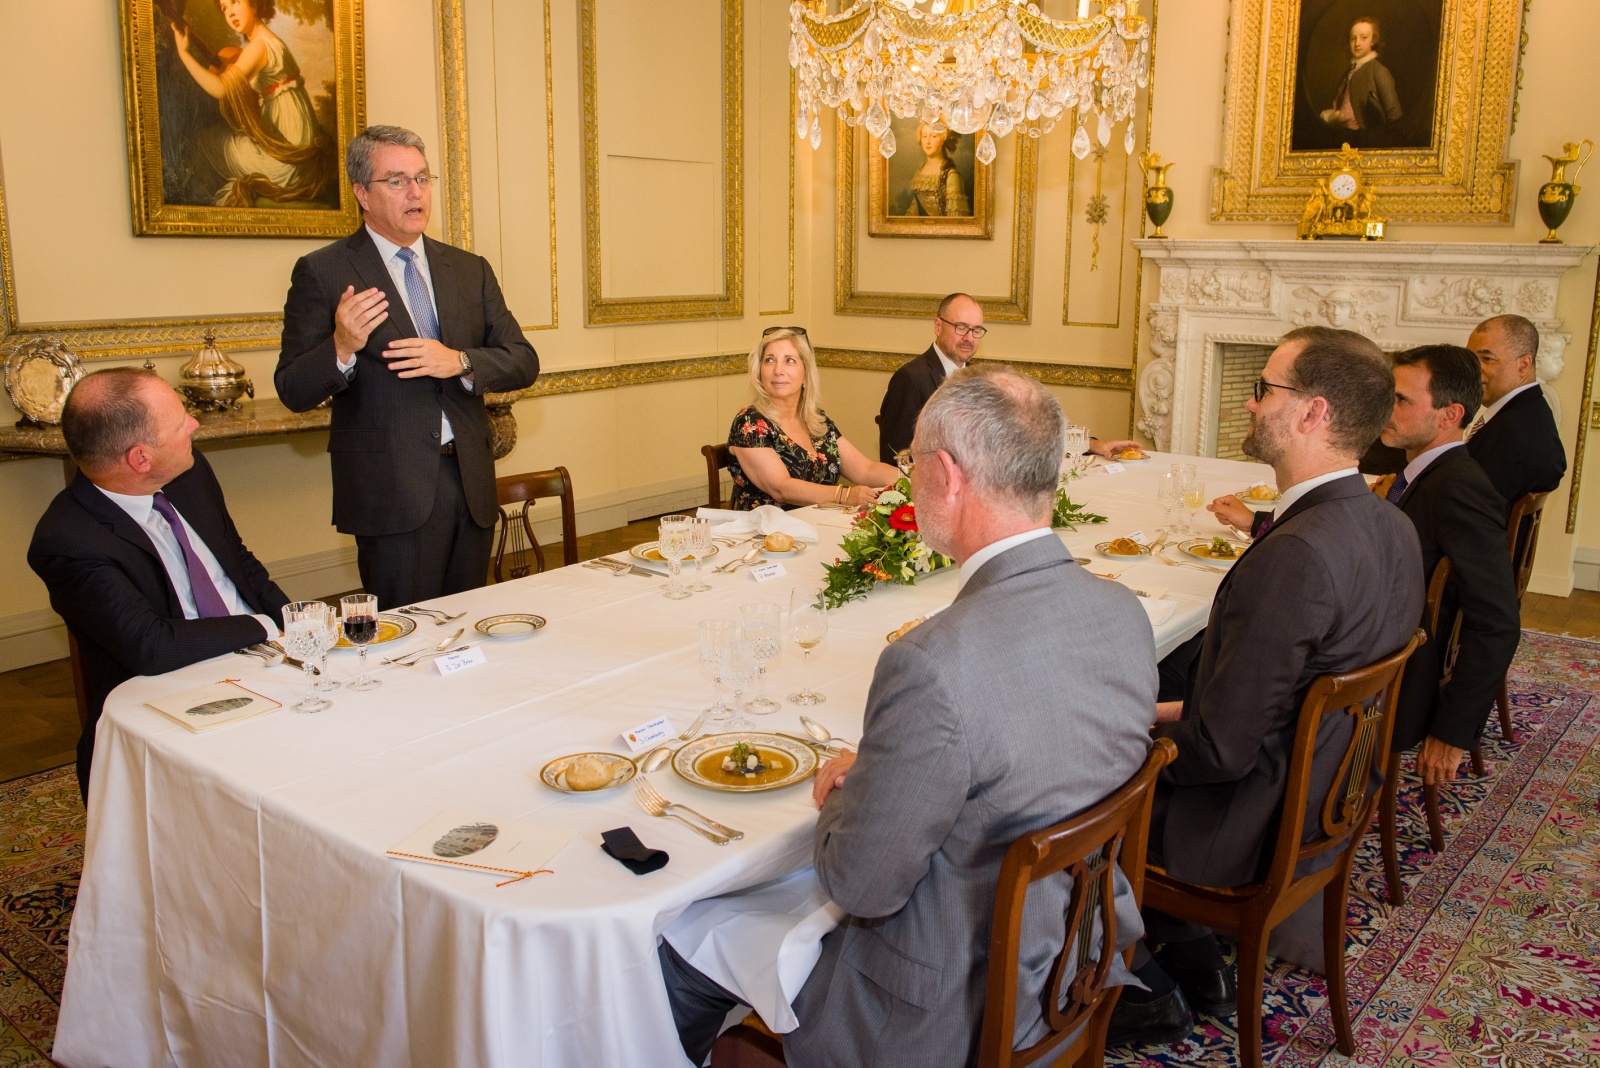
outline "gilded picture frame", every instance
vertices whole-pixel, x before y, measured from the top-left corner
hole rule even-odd
[[[1359,46],[1350,38],[1374,6],[1364,0],[1231,0],[1228,68],[1224,116],[1224,163],[1214,174],[1211,216],[1216,221],[1295,221],[1318,180],[1337,169],[1341,122],[1362,154],[1363,173],[1378,191],[1378,208],[1387,219],[1399,222],[1510,223],[1514,206],[1516,163],[1505,158],[1514,112],[1524,0],[1397,0],[1381,13],[1395,46]],[[1363,126],[1350,87],[1379,82],[1371,76],[1382,65],[1383,94],[1396,121],[1387,134]],[[1359,78],[1349,56],[1356,56],[1367,69]],[[1348,56],[1328,55],[1341,46],[1349,49]]]
[[[133,231],[139,235],[299,237],[337,237],[359,226],[358,207],[343,172],[344,149],[366,122],[362,0],[246,0],[223,8],[213,0],[119,0]]]
[[[875,237],[929,237],[993,239],[993,169],[975,158],[975,137],[934,129],[916,119],[891,118],[890,130],[899,149],[887,160],[880,151],[881,139],[868,134],[869,184],[868,235]]]

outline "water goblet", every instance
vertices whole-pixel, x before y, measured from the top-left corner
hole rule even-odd
[[[1066,428],[1064,451],[1064,457],[1070,475],[1075,478],[1082,474],[1087,460],[1093,458],[1084,456],[1089,447],[1090,432],[1087,427],[1069,424]]]
[[[1176,474],[1169,471],[1158,475],[1156,495],[1158,502],[1163,506],[1164,520],[1161,532],[1168,533],[1173,532],[1173,510],[1181,498],[1181,484]]]
[[[733,692],[731,706],[732,714],[722,725],[724,731],[749,730],[754,725],[741,714],[746,706],[742,699],[743,692],[760,673],[752,642],[740,639],[727,642],[720,646],[718,671],[721,682]]]
[[[659,523],[658,552],[667,561],[669,580],[663,589],[663,595],[670,599],[685,599],[691,595],[680,583],[681,560],[690,553],[690,517],[685,515],[668,515],[662,517]]]
[[[691,517],[690,522],[690,551],[695,563],[694,581],[686,587],[691,592],[709,592],[712,588],[704,579],[705,560],[713,551],[713,541],[711,532],[712,520],[708,518]]]
[[[367,674],[367,647],[376,639],[378,632],[377,597],[370,594],[354,594],[342,596],[340,606],[344,638],[359,648],[360,676],[346,685],[352,691],[365,691],[382,685],[381,680],[373,679]]]
[[[722,699],[720,666],[724,647],[739,640],[739,628],[735,621],[723,618],[706,620],[700,623],[700,652],[699,657],[703,673],[708,675],[713,682],[714,696],[713,704],[706,710],[712,723],[721,726],[731,719],[736,711]]]
[[[1195,481],[1197,477],[1197,469],[1195,464],[1189,463],[1172,463],[1169,470],[1175,478],[1177,483],[1178,501],[1182,500],[1186,486]],[[1185,526],[1180,525],[1178,532],[1180,535],[1191,536],[1199,532],[1191,525]]]
[[[827,697],[812,686],[812,672],[810,666],[811,651],[826,635],[828,627],[827,613],[817,594],[799,589],[792,591],[788,623],[790,639],[803,650],[803,673],[804,684],[800,690],[787,696],[791,703],[808,706],[825,702]]]
[[[755,696],[746,703],[746,710],[755,715],[770,714],[780,709],[781,705],[764,695],[766,664],[778,656],[781,650],[780,625],[783,608],[775,603],[751,603],[741,606],[742,627],[741,631],[742,639],[750,644],[758,667]]]
[[[331,706],[331,701],[316,694],[314,671],[321,644],[327,633],[326,621],[327,605],[320,601],[290,602],[283,610],[285,625],[285,647],[290,655],[302,661],[307,687],[304,697],[298,702],[290,706],[292,710],[305,713],[318,712]]]
[[[324,622],[328,632],[326,638],[319,648],[317,681],[315,689],[319,692],[327,692],[340,688],[341,683],[333,679],[328,668],[330,651],[337,645],[342,633],[340,613],[330,605],[324,615]]]

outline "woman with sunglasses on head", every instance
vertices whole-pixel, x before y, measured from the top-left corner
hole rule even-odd
[[[736,415],[728,439],[733,508],[745,511],[769,503],[787,507],[834,503],[858,506],[874,503],[881,488],[892,485],[901,474],[895,466],[870,460],[850,443],[820,408],[816,361],[805,331],[799,327],[777,327],[766,330],[749,356],[749,373],[755,400]],[[841,476],[853,484],[841,484]]]

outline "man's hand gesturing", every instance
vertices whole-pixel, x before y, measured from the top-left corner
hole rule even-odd
[[[365,346],[372,331],[387,318],[388,299],[380,288],[370,288],[357,294],[350,284],[341,296],[335,314],[334,339],[337,357],[341,363],[347,363]]]

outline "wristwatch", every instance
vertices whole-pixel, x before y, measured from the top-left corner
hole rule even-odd
[[[462,377],[473,375],[473,365],[471,359],[465,351],[460,351],[458,354],[460,361]]]

